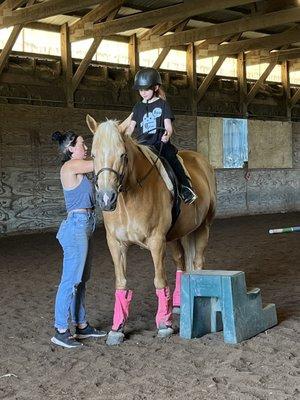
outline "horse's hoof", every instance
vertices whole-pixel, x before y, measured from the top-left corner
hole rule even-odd
[[[167,328],[162,328],[158,330],[158,332],[157,336],[160,338],[166,338],[171,336],[174,332],[173,328],[171,327],[165,327]]]
[[[114,331],[110,331],[107,337],[106,343],[108,346],[112,346],[121,344],[124,340],[124,336],[125,336],[123,332]]]
[[[175,314],[180,314],[180,306],[174,306],[172,310],[172,313]]]

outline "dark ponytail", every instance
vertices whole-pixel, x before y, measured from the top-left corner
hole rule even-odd
[[[58,142],[59,148],[63,155],[62,163],[63,161],[63,163],[71,159],[73,153],[69,150],[69,146],[75,146],[77,141],[78,135],[72,131],[68,131],[64,133],[62,133],[59,131],[55,131],[52,135],[52,140]]]

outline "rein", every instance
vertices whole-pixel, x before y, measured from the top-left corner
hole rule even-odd
[[[156,159],[150,168],[147,172],[144,177],[139,180],[137,180],[138,185],[141,187],[142,187],[142,184],[150,174],[153,170],[156,165],[157,162],[160,157],[163,145],[163,142],[161,142],[160,145],[160,147],[158,155]]]

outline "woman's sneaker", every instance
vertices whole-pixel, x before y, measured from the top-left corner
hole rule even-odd
[[[81,329],[78,327],[76,327],[76,329],[74,337],[78,339],[83,339],[91,337],[105,337],[107,334],[107,332],[100,330],[96,329],[88,324],[87,325],[85,328]]]
[[[194,192],[192,188],[188,187],[189,186],[182,185],[181,187],[181,191],[180,196],[182,200],[183,200],[185,204],[192,204],[198,197],[195,192]]]
[[[51,342],[59,346],[67,348],[78,348],[83,346],[83,344],[75,340],[74,336],[72,336],[69,329],[67,330],[63,333],[61,333],[56,329],[55,335],[51,338]]]

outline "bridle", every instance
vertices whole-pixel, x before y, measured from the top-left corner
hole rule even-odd
[[[99,189],[98,185],[98,181],[99,175],[103,172],[108,171],[114,173],[117,177],[118,188],[117,189],[118,192],[124,192],[125,190],[123,183],[125,175],[125,170],[128,163],[128,157],[127,153],[123,153],[120,158],[122,163],[121,171],[120,173],[114,169],[109,167],[104,167],[100,169],[96,174],[94,171],[94,182],[96,189]]]
[[[126,190],[123,184],[124,179],[128,162],[128,156],[126,152],[121,155],[121,157],[122,165],[120,173],[114,169],[109,167],[104,167],[100,169],[96,174],[94,169],[94,184],[97,190],[98,188],[99,190],[98,181],[99,175],[103,172],[108,171],[113,173],[117,176],[118,184],[117,192],[119,193],[121,192],[125,192]],[[144,177],[139,180],[137,180],[137,184],[142,188],[142,184],[150,174],[155,167],[158,160],[160,156],[162,150],[163,142],[161,142],[161,143],[158,155],[156,159],[150,168],[147,172]],[[165,130],[165,128],[163,127],[158,127],[155,129],[160,130]]]

